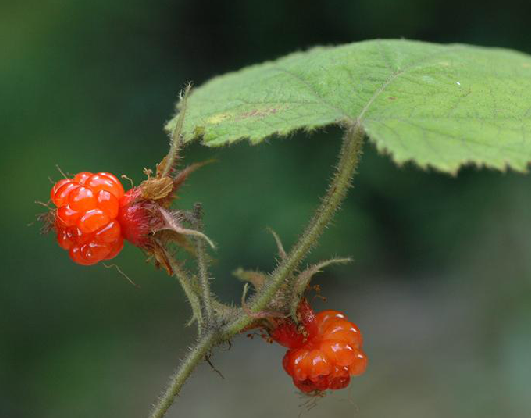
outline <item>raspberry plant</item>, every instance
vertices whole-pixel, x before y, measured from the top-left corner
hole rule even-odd
[[[198,339],[180,365],[149,417],[160,418],[164,416],[195,367],[218,345],[239,333],[256,328],[262,330],[267,338],[288,348],[282,366],[303,393],[321,395],[325,390],[344,388],[352,377],[364,372],[367,362],[359,329],[340,312],[330,310],[315,314],[303,296],[313,275],[328,264],[346,262],[350,259],[332,259],[301,270],[301,264],[331,220],[350,187],[366,137],[398,164],[411,162],[424,169],[429,168],[455,175],[463,164],[473,164],[503,171],[509,169],[524,173],[531,158],[531,57],[513,51],[458,45],[439,45],[401,40],[363,42],[337,47],[312,49],[215,78],[191,93],[187,88],[178,105],[178,114],[165,126],[171,137],[170,152],[158,166],[156,175],[119,197],[119,212],[85,233],[95,234],[116,218],[119,225],[119,235],[150,254],[156,263],[178,279],[189,300],[198,329]],[[212,244],[202,230],[202,211],[199,204],[191,211],[170,209],[179,187],[196,165],[179,172],[175,167],[181,149],[188,142],[199,139],[207,146],[223,146],[245,138],[255,145],[272,136],[285,136],[296,130],[310,131],[333,124],[344,127],[344,136],[334,176],[318,208],[293,248],[285,251],[278,236],[274,233],[280,257],[276,268],[270,273],[238,271],[236,276],[245,281],[241,307],[224,305],[210,291],[209,257],[205,244]],[[53,212],[59,243],[68,249],[72,239],[60,223],[62,203],[56,199],[59,186],[51,196],[59,209]],[[171,247],[174,243],[184,248],[197,263],[196,272],[188,271],[175,259]],[[97,202],[86,192],[80,193],[78,188],[80,211],[90,211]],[[89,260],[95,262],[116,255],[106,240],[106,253]],[[82,229],[76,216],[68,215],[74,227]],[[83,173],[62,184],[82,181]]]

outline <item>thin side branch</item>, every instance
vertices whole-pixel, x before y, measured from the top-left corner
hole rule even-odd
[[[204,244],[202,237],[195,238],[199,275],[199,279],[201,290],[206,323],[208,326],[212,324],[213,314],[212,303],[211,305],[212,295],[210,289],[209,277],[207,261]],[[202,209],[200,204],[196,204],[194,208],[194,215],[196,223],[196,227],[200,233],[203,227],[202,222]]]
[[[200,300],[197,294],[194,290],[192,286],[191,280],[188,274],[176,260],[167,251],[164,246],[160,245],[160,246],[166,254],[167,258],[176,278],[177,278],[191,306],[193,314],[193,317],[197,319],[198,327],[198,332],[201,336],[202,328],[202,316]]]

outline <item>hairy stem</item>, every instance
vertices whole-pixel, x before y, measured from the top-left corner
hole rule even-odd
[[[254,314],[264,310],[274,297],[281,286],[290,277],[301,261],[317,242],[317,240],[331,220],[333,215],[339,207],[349,188],[358,163],[363,141],[364,133],[360,126],[357,124],[348,128],[345,134],[336,171],[329,188],[319,207],[299,240],[274,271],[268,281],[254,299],[253,303],[246,309],[241,309],[239,314],[222,327],[210,327],[179,367],[165,392],[159,400],[150,418],[162,418],[178,394],[185,380],[213,346],[221,341],[229,339],[238,333],[253,321]]]
[[[176,278],[177,278],[191,306],[194,318],[197,320],[198,328],[198,332],[201,336],[202,318],[201,307],[199,298],[193,288],[191,282],[190,278],[186,272],[176,260],[170,255],[166,249],[161,245],[161,248],[164,250],[170,265]]]
[[[172,168],[174,167],[182,141],[181,134],[186,113],[187,107],[187,101],[191,88],[191,84],[188,84],[183,91],[180,96],[180,112],[174,127],[172,131],[171,138],[170,149],[167,156],[167,160],[165,165],[160,176],[164,177],[168,176]]]
[[[176,373],[170,378],[170,382],[165,392],[161,395],[148,418],[162,418],[171,406],[175,398],[179,393],[183,385],[192,372],[208,353],[212,346],[216,343],[217,337],[216,332],[210,331],[205,333],[182,361]]]
[[[204,243],[202,238],[195,238],[199,275],[199,279],[202,295],[202,299],[207,327],[212,323],[212,303],[211,305],[212,295],[210,289],[208,269]],[[202,232],[203,225],[202,220],[202,209],[200,204],[196,204],[194,210],[194,215],[196,222],[196,227],[199,232]]]
[[[331,220],[346,195],[351,184],[352,178],[355,173],[362,147],[364,135],[362,128],[357,124],[348,128],[345,134],[336,171],[328,190],[319,207],[301,237],[287,256],[280,263],[272,274],[270,278],[258,294],[249,308],[251,314],[261,311],[268,305],[282,285],[294,271],[302,260],[316,243],[319,237]],[[239,318],[226,325],[224,331],[227,337],[235,334],[252,322],[253,318],[248,313],[242,312]]]

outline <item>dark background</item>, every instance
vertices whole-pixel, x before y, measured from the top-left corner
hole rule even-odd
[[[152,167],[166,153],[168,140],[161,128],[172,114],[178,91],[190,80],[199,85],[212,76],[319,44],[338,44],[373,38],[403,38],[512,48],[531,53],[529,1],[492,2],[423,0],[238,1],[6,0],[0,3],[0,81],[1,173],[4,186],[1,211],[0,350],[0,418],[144,417],[193,337],[193,329],[183,327],[190,313],[177,283],[152,267],[139,250],[128,245],[115,261],[141,288],[133,287],[114,270],[74,265],[51,236],[39,236],[38,226],[26,227],[41,210],[33,200],[47,201],[51,179],[60,179],[54,164],[71,173],[88,170],[126,174],[139,184],[143,167]],[[309,262],[337,255],[352,255],[357,261],[353,265],[331,268],[316,278],[329,302],[317,306],[343,310],[362,328],[370,361],[368,372],[345,389],[320,400],[313,410],[297,393],[281,367],[282,350],[257,340],[234,338],[232,350],[215,349],[213,361],[226,377],[224,381],[204,365],[185,387],[169,417],[297,417],[405,417],[522,417],[531,415],[531,235],[531,180],[524,175],[466,168],[455,178],[433,172],[422,172],[409,165],[398,168],[367,144],[354,189]],[[274,267],[275,247],[266,225],[276,230],[288,245],[292,244],[324,191],[339,144],[340,130],[329,128],[307,137],[299,135],[251,147],[245,141],[229,148],[207,149],[195,144],[186,150],[186,163],[217,157],[218,161],[192,176],[177,206],[189,209],[197,200],[205,204],[207,233],[218,243],[213,287],[224,301],[239,301],[242,285],[229,274],[238,266],[269,271]]]

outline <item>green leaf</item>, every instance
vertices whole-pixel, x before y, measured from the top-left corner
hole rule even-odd
[[[531,57],[514,51],[458,45],[440,45],[401,40],[375,40],[328,48],[316,48],[217,77],[191,92],[182,136],[186,142],[200,136],[206,146],[220,146],[245,138],[255,144],[272,135],[284,136],[297,129],[311,130],[331,124],[360,124],[379,150],[390,154],[397,163],[412,161],[423,167],[430,166],[442,171],[455,173],[462,164],[473,163],[503,170],[508,167],[523,172],[531,158]],[[170,131],[175,118],[166,127]]]

